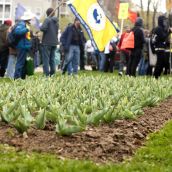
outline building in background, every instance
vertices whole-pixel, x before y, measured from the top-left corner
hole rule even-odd
[[[25,9],[30,10],[39,18],[42,18],[40,17],[45,16],[47,8],[51,7],[51,0],[12,0],[13,2],[13,13],[15,17],[15,12],[17,5],[18,4],[22,5]]]
[[[67,4],[65,3],[61,5],[60,10],[60,15],[62,16],[66,16],[70,15],[71,12]]]
[[[58,6],[59,5],[60,5],[59,10],[59,14],[62,16],[68,16],[70,14],[70,10],[68,6],[67,7],[67,3],[65,3],[61,4],[62,0],[52,0],[51,3],[51,5],[53,8]]]
[[[46,15],[46,10],[50,7],[55,8],[58,6],[56,5],[62,1],[60,0],[11,0],[15,2],[13,2],[13,6],[15,6],[16,7],[18,3],[24,6],[27,10],[31,10],[34,14],[36,14],[37,17],[40,18]],[[68,11],[69,9],[66,4],[65,4],[60,7],[60,15],[68,15]]]
[[[0,0],[0,23],[1,23],[5,22],[3,21],[10,18],[12,18],[12,13],[13,9],[12,11],[13,5],[12,4],[12,0]]]
[[[11,19],[15,20],[15,15],[17,4],[18,4],[22,5],[25,9],[30,10],[39,18],[43,17],[47,14],[46,13],[47,8],[51,7],[55,8],[57,5],[57,4],[61,2],[61,0],[0,0],[0,23],[3,23],[5,19]],[[70,11],[67,5],[68,4],[64,4],[59,8],[60,10],[60,15],[64,16],[65,15],[69,15],[70,13]]]

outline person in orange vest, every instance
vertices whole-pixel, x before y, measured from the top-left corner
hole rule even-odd
[[[127,33],[131,32],[130,31],[130,30],[129,26],[125,26],[127,27],[124,27],[124,31],[123,34],[122,34],[118,44],[118,48],[120,52],[120,58],[119,67],[119,71],[118,73],[121,77],[123,74],[124,67],[125,65],[128,66],[128,63],[130,54],[130,50],[126,48],[124,50],[122,47],[123,41],[126,34]],[[126,71],[126,74],[128,74],[128,71]]]

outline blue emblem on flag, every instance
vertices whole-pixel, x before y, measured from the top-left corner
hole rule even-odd
[[[101,20],[99,19],[101,19],[101,15],[99,14],[98,13],[97,9],[94,9],[93,14],[93,16],[97,24],[100,24]]]

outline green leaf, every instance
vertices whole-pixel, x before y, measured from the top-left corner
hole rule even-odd
[[[46,116],[45,109],[43,109],[39,111],[37,116],[36,119],[35,123],[36,121],[36,127],[39,129],[44,129],[46,124]]]

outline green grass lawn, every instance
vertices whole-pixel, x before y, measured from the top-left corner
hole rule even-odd
[[[68,160],[63,160],[59,159],[53,155],[44,154],[36,153],[29,154],[24,152],[16,152],[15,149],[8,146],[0,145],[0,172],[7,172],[5,171],[14,172],[47,172],[51,171],[56,172],[116,172],[114,171],[121,172],[131,172],[135,171],[148,172],[172,172],[172,120],[161,131],[154,134],[151,134],[149,138],[144,147],[137,151],[137,152],[132,159],[122,163],[116,164],[101,165],[86,161]]]

